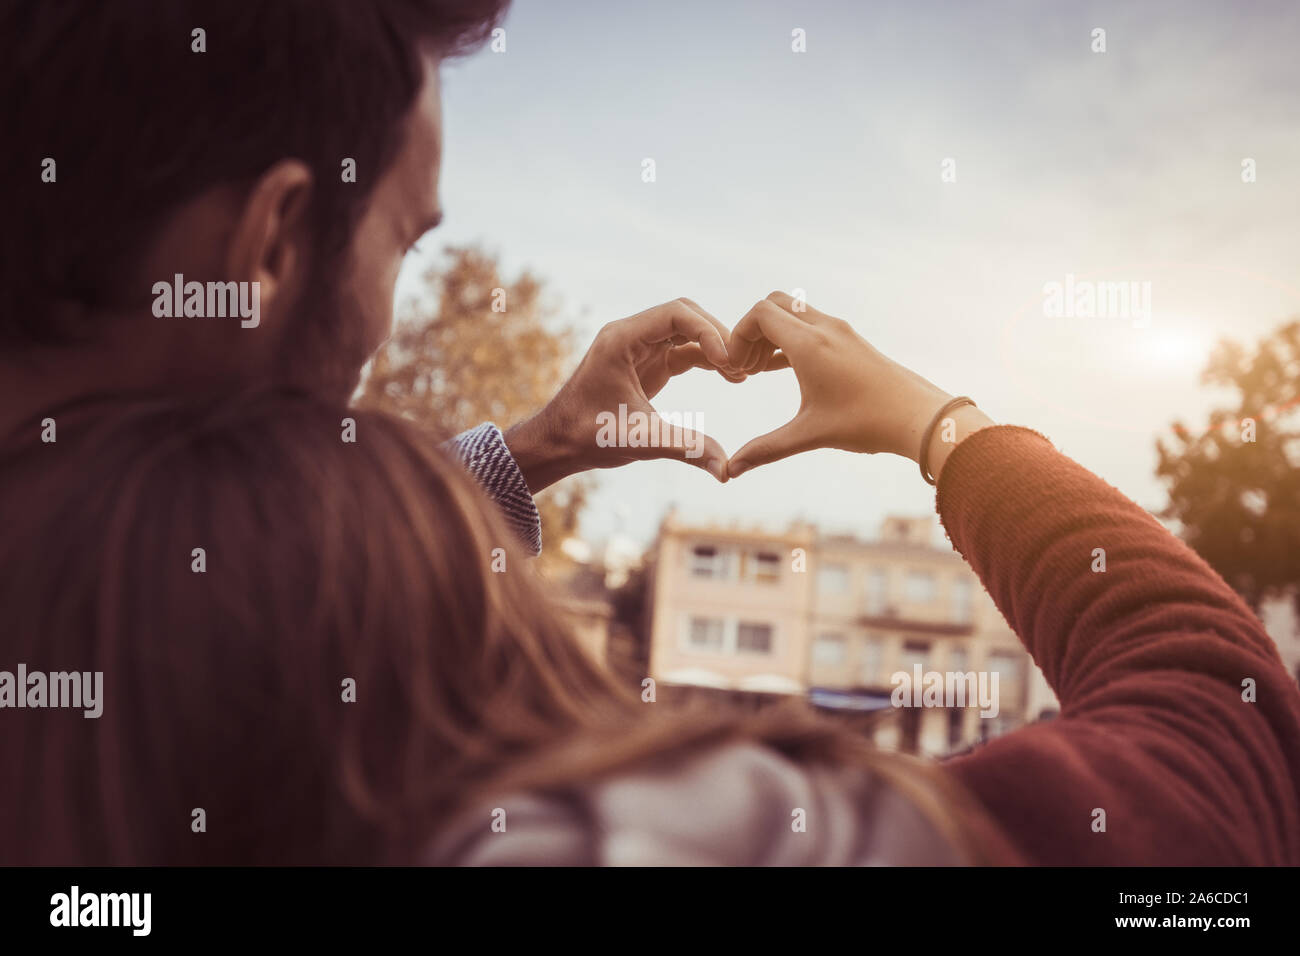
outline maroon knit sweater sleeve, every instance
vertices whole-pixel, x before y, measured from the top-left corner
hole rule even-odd
[[[937,507],[954,547],[967,559],[1060,698],[1061,716],[1013,732],[945,765],[975,795],[1029,862],[1051,864],[1300,864],[1300,693],[1255,615],[1206,563],[1136,504],[1027,429],[1003,426],[978,431],[954,449],[939,479]],[[1096,827],[1104,810],[1105,832]]]

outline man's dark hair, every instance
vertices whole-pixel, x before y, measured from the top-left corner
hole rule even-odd
[[[414,103],[423,81],[422,49],[446,57],[469,51],[487,38],[509,0],[30,0],[0,0],[0,102],[16,109],[15,121],[5,120],[4,221],[0,231],[0,349],[72,341],[91,331],[85,322],[99,307],[123,303],[123,273],[175,206],[220,183],[250,183],[276,161],[291,157],[304,161],[315,175],[310,217],[319,262],[341,255],[377,181],[399,152],[403,119]],[[341,163],[346,156],[356,160],[357,182],[341,182]],[[46,157],[56,161],[57,182],[41,182]],[[192,52],[192,30],[205,30],[206,52]]]

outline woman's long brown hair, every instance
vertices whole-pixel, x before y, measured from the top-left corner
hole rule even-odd
[[[401,863],[414,861],[443,823],[477,798],[507,789],[562,787],[732,740],[757,740],[802,763],[869,767],[907,794],[973,863],[1004,855],[1005,846],[968,797],[936,769],[883,754],[797,705],[752,717],[663,712],[597,666],[574,640],[503,521],[429,434],[382,413],[330,407],[303,396],[264,393],[206,405],[117,404],[69,421],[54,443],[32,445],[0,461],[0,669],[103,672],[103,715],[89,720],[78,710],[0,710],[0,863],[167,864]],[[346,418],[353,420],[355,441],[345,441]]]

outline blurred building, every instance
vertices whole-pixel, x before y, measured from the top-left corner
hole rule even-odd
[[[1280,656],[1289,673],[1300,680],[1300,615],[1297,610],[1294,592],[1286,595],[1263,602],[1259,610],[1259,615],[1266,630],[1277,645]]]
[[[605,582],[606,572],[602,565],[594,560],[590,548],[579,539],[570,536],[557,547],[563,559],[553,560],[544,571],[548,589],[555,603],[572,628],[578,642],[601,666],[609,663],[613,609]]]
[[[804,695],[818,709],[875,717],[865,726],[881,746],[940,755],[1008,731],[1054,710],[1057,704],[1041,675],[966,563],[950,548],[933,545],[933,519],[888,517],[875,540],[819,534],[813,526],[796,524],[779,534],[739,526],[689,525],[668,514],[651,551],[649,673],[660,683],[747,695]],[[979,700],[967,700],[963,706],[893,707],[890,695],[918,665],[921,672],[998,673],[998,716],[982,717]]]
[[[564,539],[555,549],[556,555],[542,570],[548,592],[572,628],[577,641],[594,659],[617,677],[638,686],[646,673],[646,643],[643,629],[645,590],[641,585],[644,549],[623,535],[615,535],[601,545],[595,545],[574,536]]]
[[[607,599],[602,596],[561,595],[556,599],[559,607],[568,620],[580,645],[601,665],[607,665],[611,638],[611,625],[612,609]]]

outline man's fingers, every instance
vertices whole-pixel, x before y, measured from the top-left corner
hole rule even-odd
[[[698,303],[687,297],[680,297],[679,301],[684,303],[711,323],[719,333],[725,344],[729,341],[730,335],[730,329],[715,316],[701,307]]]
[[[808,432],[806,423],[797,416],[793,420],[774,430],[751,440],[732,456],[728,464],[728,477],[734,478],[755,467],[766,464],[819,447],[814,437]]]
[[[693,343],[674,347],[668,350],[665,356],[666,367],[671,376],[676,376],[692,368],[712,369],[716,367],[700,346]]]
[[[686,299],[678,299],[650,309],[624,320],[631,334],[639,341],[648,345],[671,341],[676,337],[685,342],[696,342],[715,365],[722,367],[729,364],[728,344],[729,332],[717,319],[697,309]]]
[[[667,365],[670,375],[676,376],[691,368],[698,368],[715,371],[732,384],[738,384],[745,381],[748,376],[742,372],[732,370],[729,366],[719,367],[707,358],[698,346],[692,345],[671,349],[667,356]]]
[[[706,470],[721,482],[727,481],[727,455],[721,445],[710,436],[698,431],[669,423],[653,412],[649,412],[647,435],[643,444],[627,448],[628,454],[641,459],[672,459],[681,460]]]
[[[665,359],[667,369],[671,376],[676,376],[692,368],[702,368],[708,370],[715,370],[734,384],[744,381],[747,377],[746,373],[733,371],[728,367],[719,367],[708,358],[699,345],[692,344],[675,347],[667,351]],[[778,352],[771,356],[760,371],[770,371],[789,368],[789,360],[784,354]]]

